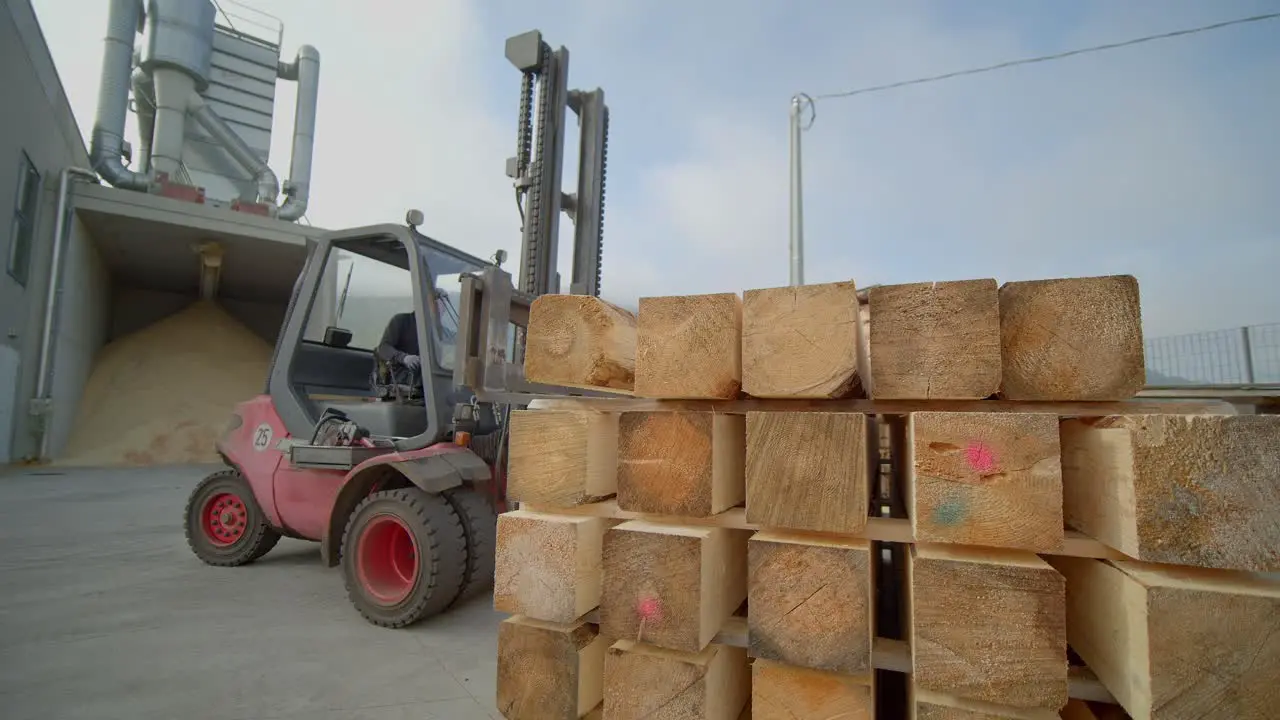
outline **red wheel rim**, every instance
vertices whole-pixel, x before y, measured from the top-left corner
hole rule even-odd
[[[224,492],[212,496],[205,503],[201,514],[203,531],[207,540],[218,546],[231,546],[243,537],[247,528],[248,514],[246,506],[242,499],[234,493]]]
[[[407,525],[395,515],[381,514],[372,518],[360,534],[356,556],[356,569],[358,578],[366,594],[383,605],[393,605],[402,601],[411,593],[418,579],[419,571],[418,555],[416,542]]]

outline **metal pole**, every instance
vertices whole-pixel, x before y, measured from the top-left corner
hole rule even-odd
[[[1255,376],[1253,358],[1251,344],[1250,330],[1248,326],[1240,327],[1243,356],[1244,360],[1245,380],[1246,384],[1253,384],[1255,381]]]
[[[803,100],[799,95],[792,97],[790,115],[790,279],[789,285],[796,286],[804,284],[803,256],[803,207],[802,192],[801,119]]]
[[[48,457],[51,432],[52,369],[57,311],[63,288],[63,257],[69,234],[68,201],[72,176],[95,180],[98,176],[92,171],[84,168],[68,167],[62,170],[59,180],[53,241],[53,247],[44,309],[40,351],[38,362],[36,399],[43,414],[39,446],[39,456],[41,460]]]

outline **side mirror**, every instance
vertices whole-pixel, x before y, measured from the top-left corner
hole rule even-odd
[[[324,335],[324,344],[328,346],[339,348],[344,348],[348,347],[352,339],[352,331],[341,328],[330,326],[326,328]]]

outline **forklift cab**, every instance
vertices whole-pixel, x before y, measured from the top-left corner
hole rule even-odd
[[[455,389],[453,367],[458,331],[459,275],[479,271],[486,263],[425,236],[410,226],[383,224],[329,233],[310,243],[307,261],[298,279],[272,361],[267,390],[280,417],[292,437],[304,442],[312,438],[317,424],[327,411],[338,411],[370,433],[381,444],[388,442],[401,451],[426,447],[447,437],[454,404],[471,399],[466,389]],[[412,313],[420,360],[421,393],[378,393],[375,387],[379,345],[390,320],[399,313]]]

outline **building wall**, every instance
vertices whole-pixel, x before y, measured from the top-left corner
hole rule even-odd
[[[28,279],[25,287],[0,269],[0,341],[10,362],[0,362],[0,431],[10,428],[5,441],[0,441],[0,463],[35,454],[34,425],[26,410],[35,390],[44,300],[50,271],[58,175],[67,166],[89,167],[88,154],[29,0],[0,0],[0,84],[7,96],[0,108],[0,258],[8,259],[20,157],[25,152],[41,175],[41,188]],[[65,260],[67,281],[60,305],[53,393],[56,409],[52,419],[55,443],[65,439],[94,354],[105,338],[108,276],[87,232],[78,222],[72,222]],[[17,353],[16,378],[5,370]]]
[[[65,255],[63,289],[55,338],[53,363],[54,379],[52,386],[53,412],[49,420],[51,429],[50,452],[55,458],[68,441],[77,410],[98,351],[106,342],[110,317],[110,276],[106,266],[90,237],[73,213],[71,233]]]

